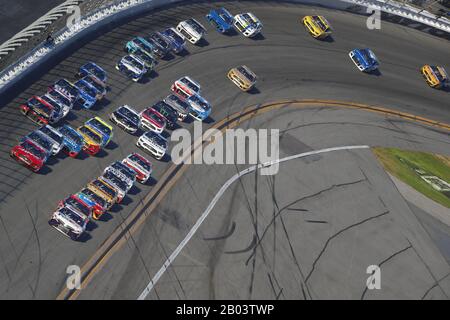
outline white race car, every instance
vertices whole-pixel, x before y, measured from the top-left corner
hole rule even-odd
[[[191,78],[187,76],[185,76],[175,81],[171,88],[172,91],[184,99],[186,99],[195,94],[200,94],[201,92],[201,88],[200,84]]]
[[[235,28],[245,36],[250,38],[255,36],[259,34],[261,31],[263,26],[259,19],[252,13],[248,12],[249,13],[245,13],[237,14],[234,18],[234,23]]]
[[[121,162],[136,172],[136,178],[140,183],[144,184],[147,182],[151,175],[152,171],[152,165],[150,161],[148,160],[143,156],[137,153],[132,153],[126,158]]]
[[[180,22],[175,29],[182,34],[187,40],[193,44],[195,44],[199,42],[207,32],[204,26],[199,23],[198,21],[193,18]]]
[[[165,155],[168,148],[168,143],[166,139],[159,134],[151,131],[148,131],[141,136],[138,140],[137,145],[138,147],[143,149],[148,152],[158,160],[161,160]]]
[[[123,57],[121,59],[116,65],[116,69],[118,70],[134,81],[136,82],[140,81],[147,72],[148,71],[143,61],[135,55],[131,54]]]
[[[77,210],[72,207],[65,206],[61,208],[54,212],[49,222],[49,224],[65,235],[69,237],[73,240],[77,240],[85,232],[88,221],[89,223],[89,218]]]

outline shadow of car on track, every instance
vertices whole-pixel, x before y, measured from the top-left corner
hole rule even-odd
[[[85,243],[87,242],[93,238],[89,233],[85,232],[76,240],[78,242]]]
[[[114,150],[118,148],[120,146],[117,143],[111,140],[105,148],[105,149],[110,150]]]
[[[120,206],[114,205],[109,211],[109,212],[105,212],[106,213],[102,214],[98,221],[103,222],[107,222],[113,219],[113,216],[109,213],[110,212],[118,212],[116,211],[120,210]],[[118,210],[114,208],[119,207]]]
[[[177,52],[177,56],[181,57],[185,57],[189,55],[191,53],[186,49],[184,49],[184,50],[178,53]]]
[[[172,159],[170,154],[166,153],[163,157],[163,158],[159,160],[160,162],[169,163]]]
[[[266,39],[264,35],[262,33],[258,33],[260,34],[254,35],[256,36],[249,38],[255,41],[259,41],[264,40]]]
[[[100,158],[104,158],[108,156],[108,151],[107,153],[103,147],[95,156],[95,157]]]
[[[47,165],[45,165],[45,167],[44,165],[38,173],[40,175],[47,175],[51,173],[52,172],[54,171]]]
[[[148,186],[152,187],[156,185],[158,181],[153,177],[150,177],[144,185],[147,186]]]
[[[202,48],[208,46],[209,46],[209,42],[204,38],[201,38],[195,45]]]
[[[203,121],[205,124],[211,124],[215,122],[215,119],[214,119],[210,116]]]
[[[261,93],[259,89],[256,87],[252,87],[251,89],[246,92],[249,94],[253,94],[251,95],[259,94]]]
[[[128,193],[128,195],[136,195],[141,192],[141,189],[139,188],[135,185],[133,185],[132,188],[131,187]]]
[[[330,35],[325,38],[320,41],[326,43],[331,43],[335,42],[334,38]]]
[[[90,220],[87,225],[86,227],[86,231],[90,232],[98,228],[98,224],[94,222],[91,220]]]
[[[133,202],[133,199],[130,197],[129,196],[125,196],[122,200],[122,201],[119,205],[122,209],[122,207],[126,207],[127,206]]]
[[[374,70],[366,73],[373,76],[381,76],[382,74],[380,70],[379,69],[375,69],[377,70]]]

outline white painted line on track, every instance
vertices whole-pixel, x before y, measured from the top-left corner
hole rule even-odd
[[[371,147],[365,145],[361,145],[357,146],[346,146],[329,148],[313,151],[298,154],[256,165],[254,165],[236,174],[225,183],[217,193],[209,205],[183,240],[167,259],[159,270],[154,276],[138,298],[138,300],[144,300],[148,295],[162,276],[186,245],[191,239],[225,192],[231,184],[232,184],[241,177],[254,171],[262,168],[296,159],[319,154],[328,153],[336,151],[360,149],[367,149]]]

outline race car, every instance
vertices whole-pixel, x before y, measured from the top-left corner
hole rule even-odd
[[[256,83],[257,79],[257,77],[247,66],[243,65],[232,69],[228,72],[227,77],[237,86],[242,90],[244,91],[248,91],[253,88]]]
[[[80,92],[72,83],[65,79],[61,79],[57,81],[54,84],[48,88],[51,89],[49,90],[53,89],[59,92],[69,99],[73,105],[77,103],[80,96]]]
[[[45,96],[49,97],[53,101],[57,103],[60,107],[62,107],[63,118],[67,116],[68,113],[72,110],[73,106],[73,104],[71,100],[57,90],[52,89],[47,92]]]
[[[87,153],[92,156],[96,155],[101,149],[102,143],[102,136],[93,129],[85,125],[84,125],[77,128],[77,132],[83,137],[84,143],[83,150]]]
[[[155,53],[158,49],[153,41],[143,37],[136,37],[131,40],[127,42],[125,46],[125,50],[130,54],[132,54],[137,51],[140,50],[142,51],[149,56],[153,58],[157,57]]]
[[[187,40],[193,44],[197,44],[204,36],[207,32],[204,26],[199,23],[198,21],[193,18],[180,22],[175,29],[184,36]]]
[[[140,182],[141,184],[145,184],[148,180],[150,177],[153,170],[152,171],[152,166],[151,162],[144,157],[138,153],[132,153],[121,162],[131,169],[136,173],[136,180]]]
[[[140,118],[141,127],[146,130],[149,130],[158,133],[160,133],[164,131],[166,124],[166,119],[157,111],[151,107],[144,110],[139,114]]]
[[[75,195],[72,195],[66,198],[67,199],[62,200],[58,203],[57,210],[62,208],[65,207],[70,207],[78,211],[84,215],[85,216],[91,218],[94,209],[84,202],[79,197]]]
[[[95,88],[83,79],[78,80],[80,81],[75,82],[74,86],[79,90],[80,96],[79,100],[83,108],[87,109],[91,109],[95,104],[97,101],[97,92]]]
[[[64,138],[62,134],[56,129],[49,125],[47,125],[38,129],[37,131],[41,134],[48,140],[50,141],[52,147],[51,148],[52,154],[55,155],[59,153],[62,149],[64,146]]]
[[[149,153],[158,160],[161,160],[165,155],[168,148],[168,143],[166,139],[159,134],[151,131],[148,131],[139,138],[137,142],[137,147],[142,149]]]
[[[175,94],[171,94],[166,97],[163,101],[175,110],[178,114],[178,120],[180,121],[184,121],[189,113],[190,107],[188,103],[177,95]]]
[[[158,62],[153,55],[147,53],[141,49],[138,49],[132,54],[144,62],[144,64],[147,70],[147,72],[151,72],[157,66]]]
[[[171,46],[170,42],[164,35],[159,32],[155,32],[150,35],[149,39],[152,40],[155,45],[156,45],[157,49],[157,50],[153,52],[155,53],[157,57],[162,58],[166,57],[172,49]]]
[[[162,101],[160,101],[145,110],[153,109],[155,111],[164,118],[165,122],[165,127],[172,130],[176,128],[177,124],[178,116],[177,112],[169,106],[169,105]],[[150,130],[161,131],[165,129],[161,127],[162,123],[162,121],[159,125],[158,123],[155,128],[147,128]],[[145,124],[150,125],[150,123],[145,123],[145,120],[142,113],[141,116],[142,126],[145,126]]]
[[[120,204],[129,190],[128,185],[119,177],[112,172],[108,172],[106,173],[100,177],[98,179],[104,182],[112,187],[116,190],[117,194],[117,203],[119,203]]]
[[[190,113],[189,111],[190,116],[199,121],[203,121],[208,118],[211,112],[211,106],[208,101],[201,96],[197,94],[193,95],[187,99],[187,103],[189,104],[190,108]]]
[[[103,99],[106,95],[107,91],[106,87],[104,87],[102,83],[98,82],[98,80],[96,80],[96,78],[91,75],[88,75],[82,79],[85,81],[95,89],[97,95],[96,96],[97,101],[99,101]]]
[[[84,65],[80,67],[79,72],[75,76],[79,79],[86,77],[87,75],[91,75],[96,78],[96,80],[100,83],[102,83],[104,87],[106,87],[107,79],[107,75],[104,69],[103,69],[99,66],[93,62],[89,62]]]
[[[139,129],[141,125],[141,121],[140,114],[133,108],[127,105],[123,105],[114,111],[110,116],[110,120],[121,128],[127,132],[132,134],[136,133]]]
[[[27,140],[32,142],[34,144],[46,152],[46,159],[52,155],[52,148],[53,146],[51,142],[42,134],[38,131],[37,130],[30,133],[26,136],[20,139],[20,143],[27,141]]]
[[[39,172],[44,165],[47,160],[48,155],[46,151],[38,146],[30,140],[25,140],[11,149],[10,156],[21,164],[29,168],[34,172]]]
[[[260,33],[262,31],[263,25],[257,17],[252,13],[248,12],[249,13],[243,13],[235,15],[234,20],[234,25],[236,29],[240,32],[246,37],[250,38],[254,37]]]
[[[201,87],[199,83],[195,81],[191,78],[187,76],[185,76],[175,81],[171,88],[172,91],[184,99],[188,98],[193,95],[196,94],[200,94],[201,90]]]
[[[124,74],[133,81],[136,82],[140,81],[147,72],[148,71],[144,63],[141,59],[136,56],[131,54],[126,56],[122,57],[116,65],[116,69]]]
[[[53,213],[49,222],[50,225],[71,239],[75,241],[79,239],[81,235],[85,232],[87,225],[89,221],[89,217],[87,217],[78,211],[70,207],[64,207],[59,209]]]
[[[119,196],[117,191],[114,187],[110,185],[100,177],[94,180],[93,180],[87,184],[87,188],[92,190],[97,189],[101,192],[108,201],[112,203],[118,203]]]
[[[171,49],[175,54],[178,54],[182,52],[186,49],[186,44],[185,37],[179,32],[174,28],[169,28],[161,32],[166,38],[170,43]]]
[[[449,85],[449,78],[447,73],[443,67],[439,66],[424,65],[420,70],[422,75],[429,86],[433,88],[437,88],[437,89],[445,87]]]
[[[206,16],[206,18],[210,23],[218,32],[223,34],[228,32],[232,30],[234,30],[233,27],[234,18],[228,10],[222,7],[218,9],[212,9]]]
[[[52,96],[47,93],[46,95],[42,96],[41,95],[41,99],[51,106],[54,112],[53,112],[49,122],[52,124],[59,122],[62,119],[67,116],[67,115],[70,111],[70,108],[66,105],[65,105],[59,100]]]
[[[75,159],[84,147],[84,137],[73,128],[67,125],[63,125],[62,127],[58,128],[59,133],[63,136],[63,151],[71,157]]]
[[[103,214],[111,208],[113,204],[108,202],[101,194],[101,193],[95,190],[94,191],[86,187],[76,194],[76,196],[83,200],[86,203],[90,204],[94,203],[93,207],[93,213],[92,218],[95,220],[99,220]]]
[[[109,144],[113,137],[113,128],[107,123],[99,117],[94,117],[85,122],[85,125],[100,135],[102,139],[101,146],[105,147]]]
[[[106,168],[105,169],[103,173],[104,175],[108,173],[108,172],[112,172],[113,173],[123,180],[127,185],[129,189],[133,186],[136,180],[136,176],[134,171],[119,161],[116,161]]]
[[[367,49],[355,49],[349,52],[349,56],[359,70],[363,72],[370,72],[375,70],[379,68],[379,63],[376,56],[375,55],[370,49],[366,48]]]
[[[303,24],[312,36],[317,39],[323,39],[331,35],[332,31],[331,27],[328,21],[322,16],[315,15],[313,16],[305,16],[302,20]]]
[[[86,194],[79,192],[78,193],[71,196],[71,197],[75,197],[78,200],[85,204],[89,209],[91,213],[91,218],[97,220],[105,211],[105,209],[103,208],[96,202],[90,197]]]
[[[37,96],[33,96],[33,97],[29,99],[26,103],[20,106],[20,110],[22,114],[23,114],[28,118],[35,123],[39,125],[45,125],[49,123],[53,122],[54,114],[55,112],[52,106],[45,101],[41,98]]]

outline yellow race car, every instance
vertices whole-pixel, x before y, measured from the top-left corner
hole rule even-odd
[[[322,16],[305,16],[302,20],[303,23],[306,28],[313,37],[317,39],[323,39],[331,35],[332,31],[331,27],[328,21]]]
[[[257,76],[246,66],[244,65],[245,66],[240,66],[232,69],[228,72],[227,77],[236,85],[242,90],[244,91],[248,91],[252,88],[253,88],[257,80]]]
[[[420,70],[428,85],[433,88],[441,88],[448,85],[449,81],[448,75],[443,67],[437,66],[424,65]]]

